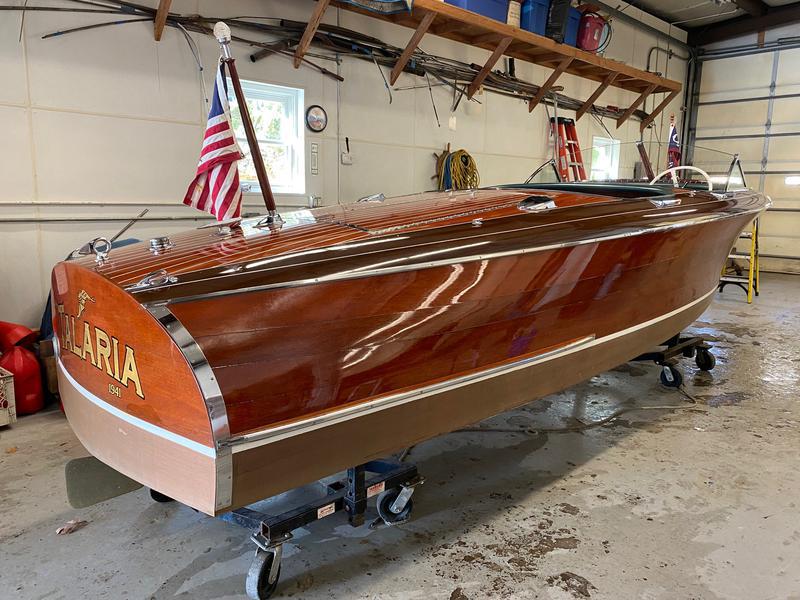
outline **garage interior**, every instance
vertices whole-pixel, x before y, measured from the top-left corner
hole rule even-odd
[[[0,526],[2,598],[64,598],[579,598],[800,598],[800,558],[797,391],[800,384],[800,73],[800,2],[776,0],[642,1],[630,3],[482,0],[166,0],[4,1],[0,3],[0,118],[4,133],[0,226]],[[232,441],[252,447],[255,408],[247,397],[234,413],[226,384],[292,402],[264,372],[300,387],[306,375],[291,357],[362,335],[345,324],[348,311],[407,299],[421,287],[424,273],[384,288],[380,282],[309,270],[291,289],[343,283],[326,297],[345,325],[330,330],[309,320],[327,304],[295,295],[257,305],[256,295],[282,286],[265,278],[276,261],[321,264],[329,254],[367,247],[341,260],[352,272],[382,241],[452,230],[493,233],[505,207],[446,213],[442,207],[508,196],[523,218],[550,219],[592,194],[594,207],[642,200],[625,187],[671,192],[646,201],[660,218],[648,235],[666,231],[663,245],[623,247],[637,234],[630,223],[615,224],[602,281],[613,287],[628,263],[631,273],[657,263],[652,248],[689,248],[685,270],[673,257],[653,279],[631,279],[636,292],[612,305],[632,326],[606,337],[578,329],[588,313],[565,309],[552,331],[565,330],[565,345],[541,345],[531,364],[575,351],[585,360],[531,377],[528,401],[511,401],[510,383],[458,410],[420,412],[406,435],[399,417],[381,433],[321,434],[275,460],[254,459],[266,492],[236,503],[236,480],[246,468],[233,463],[234,499],[220,500],[220,445],[207,386],[213,381]],[[175,412],[183,431],[169,433],[164,408],[186,394],[183,366],[163,362],[147,341],[168,334],[206,403],[213,450],[193,438],[189,445],[214,454],[216,495],[208,506],[172,496],[167,468],[145,482],[135,475],[172,460],[132,434],[110,452],[97,437],[91,454],[76,434],[104,427],[101,417],[82,417],[69,396],[95,378],[110,396],[92,403],[167,440],[189,435],[189,413]],[[473,291],[496,256],[516,256],[502,285],[513,286],[527,277],[521,257],[578,248],[561,264],[543,263],[538,273],[551,289],[567,269],[590,271],[598,238],[550,244],[543,229],[541,246],[497,252],[480,249],[422,295],[420,330],[446,311],[435,302],[474,263],[478,278],[452,298],[454,307]],[[227,205],[204,209],[201,170],[218,101],[231,103],[231,135],[242,151]],[[688,307],[711,303],[664,344],[633,349],[618,364],[597,344],[649,323],[653,303],[673,319],[672,300],[685,293]],[[237,349],[242,366],[275,336],[289,356],[230,376],[234,345],[249,311],[263,332]],[[191,246],[183,260],[212,261],[217,282],[242,277],[241,289],[221,290],[168,261],[188,235],[211,238],[211,246]],[[266,240],[287,238],[286,249],[239,264],[237,235],[260,230]],[[160,290],[198,284],[207,303],[243,297],[217,313],[192,313],[190,292],[174,309]],[[315,364],[305,408],[311,420],[323,416],[331,372]],[[430,379],[423,395],[439,390],[433,363],[451,347],[440,341],[406,371]],[[453,345],[472,358],[507,329],[487,319],[485,332]],[[74,325],[102,313],[122,326],[78,339]],[[703,195],[728,211],[672,228],[665,219],[696,218]],[[544,337],[549,322],[540,317],[524,337],[518,328],[507,348]],[[366,379],[347,399],[380,402],[382,388]],[[491,379],[513,357],[510,348],[490,369],[461,376]],[[740,218],[732,248],[713,227]],[[436,249],[413,254],[431,271],[442,264]],[[127,473],[114,457],[139,453],[142,463]],[[402,275],[407,254],[375,264]],[[367,465],[340,463],[349,443]],[[176,461],[188,481],[205,467]],[[580,235],[583,217],[576,217],[562,235]],[[696,282],[713,270],[713,295]],[[355,365],[381,353],[345,354]],[[744,208],[743,197],[763,199],[759,210]],[[439,213],[411,218],[408,205]],[[695,167],[690,175],[665,171],[677,165]],[[203,362],[186,354],[185,333]],[[710,261],[721,243],[724,261]],[[298,322],[296,337],[280,332]]]

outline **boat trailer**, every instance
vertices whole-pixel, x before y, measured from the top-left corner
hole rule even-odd
[[[264,512],[250,507],[243,507],[219,516],[223,520],[252,530],[251,539],[257,549],[246,578],[246,590],[248,597],[254,600],[265,600],[271,597],[277,588],[280,575],[283,545],[294,537],[292,532],[313,522],[342,511],[346,512],[351,526],[358,527],[364,524],[368,500],[377,495],[376,507],[379,518],[369,525],[372,529],[382,524],[392,526],[409,521],[413,507],[412,496],[416,486],[424,482],[415,465],[392,459],[379,459],[347,469],[345,478],[326,484],[326,493],[310,502],[289,509],[276,515]],[[705,338],[697,336],[684,336],[679,333],[663,343],[659,349],[639,355],[634,361],[652,361],[662,367],[660,378],[663,386],[679,388],[683,382],[683,375],[676,365],[680,358],[694,358],[697,366],[704,371],[711,371],[717,363]]]
[[[710,351],[711,347],[704,338],[697,336],[683,336],[679,333],[662,344],[663,349],[645,353],[636,357],[633,361],[652,361],[661,366],[662,370],[660,376],[661,383],[665,386],[679,388],[683,382],[683,375],[676,365],[679,358],[690,358],[694,357],[697,367],[703,371],[711,371],[716,364],[716,359]]]
[[[416,465],[404,463],[396,460],[380,459],[347,469],[345,478],[327,484],[327,493],[307,503],[274,515],[248,507],[243,507],[222,515],[221,519],[252,530],[251,539],[256,546],[256,552],[246,579],[246,590],[248,597],[254,600],[264,600],[271,597],[277,587],[280,574],[283,544],[292,539],[292,531],[318,520],[343,511],[347,512],[349,524],[355,528],[364,524],[368,500],[377,495],[376,506],[379,518],[369,525],[374,529],[382,523],[388,526],[400,524],[409,520],[413,507],[412,495],[416,486],[425,481],[418,473]]]

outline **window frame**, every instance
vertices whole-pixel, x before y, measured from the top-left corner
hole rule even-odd
[[[256,135],[259,146],[267,145],[287,148],[291,172],[288,185],[277,181],[269,181],[275,193],[291,195],[305,195],[307,187],[305,173],[305,136],[304,89],[257,81],[241,79],[240,83],[246,100],[263,100],[283,104],[289,131],[281,131],[284,138],[280,140],[270,139],[256,130]],[[258,180],[241,181],[243,194],[262,194]],[[249,154],[249,148],[246,137],[237,135],[236,138],[244,154]],[[229,98],[232,112],[239,109],[235,97]],[[229,96],[232,96],[232,81],[228,77]],[[240,172],[240,178],[244,175]]]

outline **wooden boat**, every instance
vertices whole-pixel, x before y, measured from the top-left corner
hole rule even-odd
[[[51,275],[61,396],[71,426],[87,449],[102,461],[143,484],[206,513],[219,514],[466,425],[562,389],[626,361],[673,336],[696,319],[712,300],[721,267],[738,233],[767,205],[767,198],[750,190],[722,193],[644,185],[553,184],[425,194],[290,213],[283,223],[260,225],[258,217],[188,232],[58,264]]]

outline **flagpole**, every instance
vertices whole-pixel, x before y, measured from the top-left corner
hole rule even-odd
[[[231,54],[230,49],[231,33],[230,28],[222,21],[215,23],[214,30],[214,35],[220,45],[222,56],[221,61],[227,65],[246,135],[261,191],[270,221],[281,220],[277,214],[276,205],[256,136],[239,78],[234,59]]]

